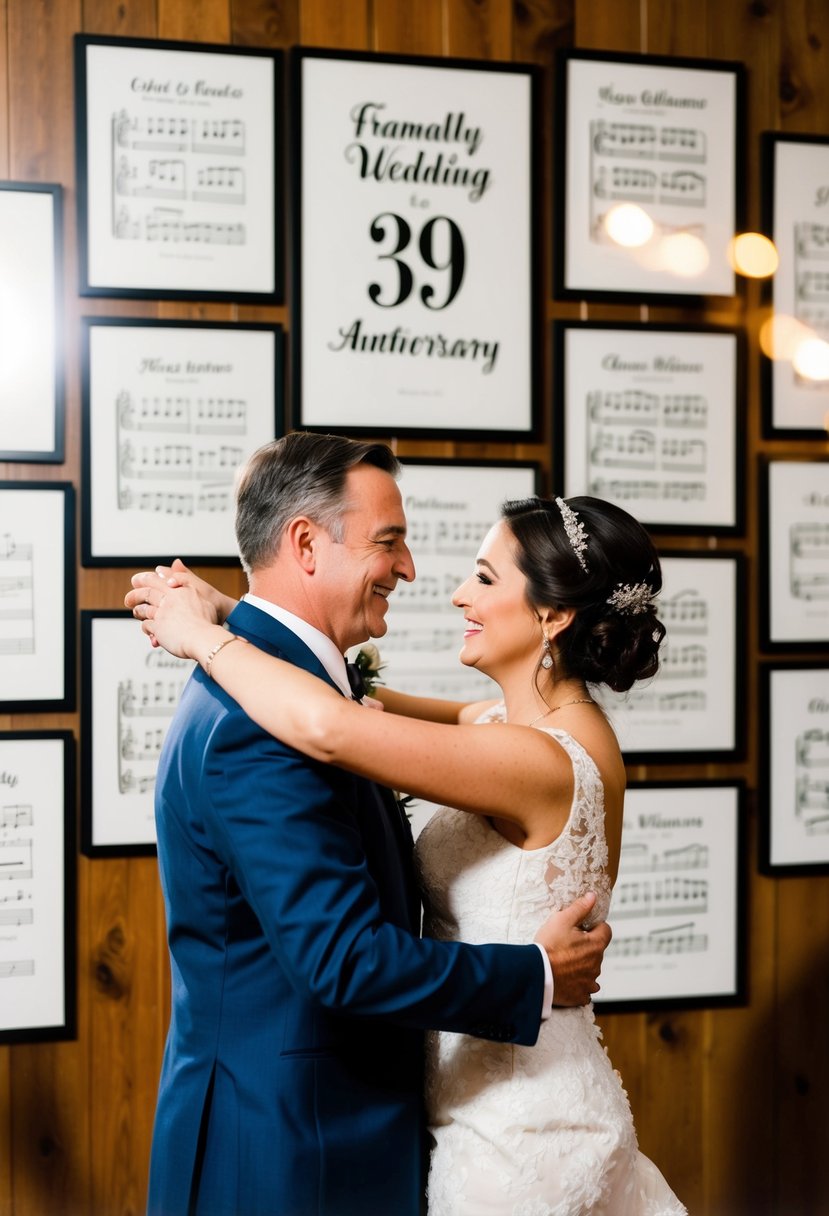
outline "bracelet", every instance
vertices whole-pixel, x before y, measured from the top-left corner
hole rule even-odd
[[[227,645],[235,641],[242,641],[246,640],[236,635],[230,634],[211,649],[206,658],[203,665],[204,672],[208,678],[211,678],[211,670],[213,661],[218,653]]]

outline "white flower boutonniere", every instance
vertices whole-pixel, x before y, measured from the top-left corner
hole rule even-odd
[[[366,643],[358,652],[354,661],[362,677],[366,694],[372,696],[377,686],[384,682],[378,676],[384,666],[378,648],[371,643]]]

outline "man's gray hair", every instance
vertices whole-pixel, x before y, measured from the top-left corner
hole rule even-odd
[[[341,543],[344,534],[345,484],[349,469],[364,463],[381,469],[396,479],[400,474],[400,464],[386,444],[361,442],[338,436],[293,432],[258,449],[241,471],[236,490],[236,534],[242,565],[247,575],[268,565],[275,558],[285,529],[291,519],[303,515],[325,528],[336,543]]]

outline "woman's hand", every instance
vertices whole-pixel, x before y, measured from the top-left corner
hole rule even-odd
[[[239,601],[223,593],[189,569],[180,559],[176,558],[170,566],[157,566],[155,571],[141,572],[134,575],[131,580],[134,590],[125,597],[125,606],[133,609],[145,601],[141,595],[141,590],[147,588],[157,588],[159,578],[169,587],[187,586],[193,589],[214,609],[215,615],[214,619],[222,625]]]
[[[133,616],[142,622],[142,627],[154,646],[161,646],[178,657],[202,659],[225,633],[217,623],[217,611],[214,604],[203,597],[194,586],[185,585],[171,586],[171,579],[152,572],[143,572],[132,577],[134,588],[125,598],[125,605],[132,610]]]

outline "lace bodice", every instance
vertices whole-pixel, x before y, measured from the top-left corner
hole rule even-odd
[[[428,1035],[426,1099],[430,1129],[435,1142],[428,1184],[428,1216],[681,1216],[685,1212],[654,1165],[639,1153],[627,1098],[603,1048],[591,1006],[555,1010],[542,1024],[536,1046],[525,1047],[445,1033]],[[592,919],[604,919],[610,900],[602,782],[597,766],[581,744],[565,731],[547,727],[545,731],[565,749],[573,766],[573,793],[569,816],[558,838],[542,848],[526,851],[503,838],[483,816],[446,808],[437,811],[418,837],[416,852],[426,907],[424,933],[439,939],[523,944],[531,941],[548,914],[590,889],[598,895]],[[505,720],[501,704],[479,719],[481,723]]]
[[[612,889],[607,871],[608,854],[605,834],[603,785],[596,764],[581,744],[565,731],[547,726],[544,730],[565,749],[572,763],[574,788],[569,817],[560,835],[548,845],[534,850],[522,849],[503,838],[483,817],[444,807],[434,815],[418,838],[417,853],[426,909],[425,934],[445,940],[530,942],[549,911],[562,908],[590,889],[598,896],[589,923],[606,919]],[[503,703],[494,706],[477,720],[480,724],[506,720]],[[488,874],[497,872],[498,897],[494,897]],[[511,889],[511,900],[500,898],[505,889]],[[470,867],[464,861],[475,855],[475,865]]]

